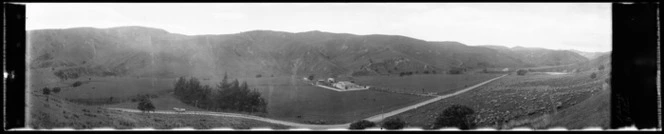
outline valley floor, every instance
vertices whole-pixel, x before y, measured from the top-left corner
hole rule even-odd
[[[509,75],[463,93],[433,101],[429,104],[418,106],[396,113],[395,117],[403,118],[410,127],[428,128],[440,111],[453,104],[467,105],[475,110],[477,117],[475,121],[481,126],[497,128],[509,128],[523,126],[542,128],[561,126],[572,128],[591,126],[608,127],[608,91],[604,82],[608,77],[608,71],[598,73],[597,78],[590,78],[590,73],[578,73],[549,75],[545,73],[534,73],[523,76]],[[303,83],[287,82],[290,80],[277,78],[273,80],[264,80],[260,90],[271,104],[271,112],[263,117],[274,119],[309,124],[338,124],[352,122],[385,112],[419,104],[424,101],[431,101],[431,97],[425,97],[367,90],[341,93],[324,89]],[[55,128],[62,127],[85,128],[110,127],[115,128],[139,128],[143,127],[166,128],[192,127],[197,128],[270,128],[277,129],[290,127],[256,120],[220,116],[161,114],[131,113],[105,109],[111,107],[135,109],[137,102],[126,101],[119,103],[96,105],[85,105],[72,103],[67,100],[68,94],[54,94],[47,96],[35,89],[32,93],[30,125],[35,128]],[[443,93],[453,92],[490,79],[495,78],[496,74],[477,74],[462,77],[440,76],[423,76],[396,78],[397,81],[423,77],[433,84],[422,84],[431,88],[427,90]],[[205,111],[182,103],[164,90],[156,90],[153,102],[158,110],[171,111],[173,106],[198,111]],[[467,80],[441,89],[434,90],[434,86],[461,80]],[[75,91],[75,87],[68,87],[70,91]],[[436,84],[436,80],[447,80]],[[386,81],[388,78],[376,79]],[[110,91],[116,88],[103,89]]]

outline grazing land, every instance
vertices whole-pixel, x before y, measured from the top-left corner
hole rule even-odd
[[[223,128],[246,129],[260,127],[264,128],[281,129],[289,128],[286,126],[245,119],[228,117],[215,117],[196,115],[168,115],[156,114],[134,113],[122,112],[113,110],[109,110],[101,106],[91,106],[72,103],[56,96],[48,96],[48,98],[44,95],[36,93],[31,93],[29,106],[30,110],[29,126],[38,129],[66,128],[83,129],[100,128],[104,127],[109,128],[123,129],[142,128],[169,129],[175,128],[190,127],[198,129]]]
[[[595,97],[605,93],[606,86],[604,85],[610,71],[599,72],[597,78],[594,79],[590,77],[592,72],[585,72],[573,74],[554,75],[540,74],[528,74],[524,76],[514,75],[510,75],[483,86],[475,90],[433,103],[401,114],[396,116],[404,118],[410,126],[426,128],[430,127],[436,116],[447,107],[456,104],[460,104],[468,106],[475,110],[476,114],[475,121],[479,126],[497,128],[509,128],[523,126],[534,128],[543,128],[552,127],[552,120],[556,120],[546,116],[552,115],[569,117],[574,112],[570,112],[566,115],[555,114],[583,102],[589,98],[594,97],[601,100],[604,102],[608,101],[608,97]],[[605,120],[586,120],[586,122],[594,122],[594,125],[601,125],[601,127],[608,127]],[[565,122],[562,118],[553,122]],[[532,121],[524,124],[524,120],[530,120]],[[607,114],[605,111],[597,114]],[[539,122],[533,123],[537,118]]]
[[[346,123],[375,115],[379,113],[399,108],[431,98],[412,95],[398,94],[368,90],[355,91],[351,92],[339,92],[326,89],[312,85],[302,80],[301,77],[271,77],[269,78],[247,78],[241,80],[246,82],[252,87],[259,91],[268,103],[268,118],[271,118],[305,123],[322,124],[329,124]],[[211,80],[211,84],[219,80]]]

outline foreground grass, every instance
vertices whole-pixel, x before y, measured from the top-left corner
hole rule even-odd
[[[174,115],[158,114],[130,113],[111,110],[96,106],[89,106],[74,104],[54,96],[47,97],[33,92],[30,103],[30,113],[29,126],[36,129],[65,128],[84,129],[105,127],[106,128],[128,129],[133,128],[145,128],[166,129],[188,127],[192,127],[198,129],[223,128],[245,129],[252,128],[267,128],[280,129],[289,128],[286,126],[239,118],[221,117],[216,117],[197,115]]]
[[[594,103],[608,101],[608,97],[595,97],[606,94],[602,88],[604,83],[604,79],[608,78],[608,71],[599,74],[597,78],[593,79],[589,77],[590,72],[576,74],[558,75],[528,75],[524,76],[510,75],[468,92],[452,97],[397,115],[403,119],[411,126],[425,128],[430,127],[436,116],[446,108],[454,104],[459,104],[468,106],[474,109],[476,113],[476,118],[475,122],[481,127],[503,128],[526,127],[545,128],[555,126],[560,126],[566,123],[577,122],[579,126],[594,124],[606,125],[609,121],[592,118],[576,118],[577,120],[570,119],[586,114],[590,111],[597,112],[608,112],[609,110],[605,108],[598,108],[594,111],[589,107],[576,105],[583,102],[588,105],[598,105]],[[593,97],[601,101],[595,102],[585,102],[586,99]]]

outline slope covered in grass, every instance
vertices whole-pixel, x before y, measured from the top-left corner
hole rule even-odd
[[[273,124],[257,121],[238,118],[205,116],[197,115],[174,115],[156,114],[134,113],[121,112],[113,110],[109,110],[102,107],[81,105],[68,102],[55,96],[49,96],[48,98],[40,93],[34,92],[31,93],[29,109],[30,110],[28,123],[30,128],[40,129],[63,128],[86,129],[103,127],[108,128],[126,129],[135,128],[145,128],[166,129],[186,127],[190,127],[203,129],[216,128],[233,128],[237,129],[260,128],[267,128],[280,129],[287,128],[287,126]]]

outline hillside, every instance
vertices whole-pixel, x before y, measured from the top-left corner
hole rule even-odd
[[[579,53],[577,54],[581,55],[589,59],[590,60],[597,58],[605,54],[606,54],[610,52],[587,52],[575,50],[568,50],[576,53]]]
[[[544,66],[552,66],[565,65],[584,62],[588,61],[589,59],[573,51],[565,50],[555,50],[540,48],[536,48],[524,47],[518,46],[510,48],[502,46],[489,45],[479,46],[481,47],[490,48],[496,50],[505,55],[508,55],[513,58],[518,59],[522,61],[531,67]]]
[[[600,67],[604,67],[604,69],[610,69],[611,67],[611,52],[607,52],[607,53],[601,55],[594,59],[587,62],[584,62],[566,65],[541,67],[529,68],[531,71],[544,72],[574,72],[591,71],[595,71],[600,69]]]
[[[30,116],[28,122],[29,127],[37,129],[68,128],[80,129],[103,128],[125,129],[140,128],[171,129],[175,128],[190,127],[198,129],[224,128],[245,129],[254,127],[278,129],[284,129],[289,127],[287,126],[279,125],[252,120],[228,117],[215,117],[196,115],[178,115],[156,114],[131,113],[105,109],[99,106],[91,106],[72,103],[60,97],[56,94],[52,94],[47,96],[37,92],[30,92]]]
[[[227,72],[233,77],[242,77],[290,75],[304,75],[315,74],[319,76],[357,75],[374,75],[397,74],[404,72],[420,73],[425,72],[437,72],[441,73],[453,68],[525,67],[543,65],[557,65],[583,61],[586,59],[577,54],[554,51],[533,52],[540,55],[532,55],[532,51],[521,51],[509,52],[481,47],[469,46],[456,42],[429,42],[404,36],[390,35],[359,35],[313,31],[294,33],[264,30],[258,30],[232,34],[190,36],[168,32],[164,30],[137,26],[129,26],[103,29],[89,28],[52,29],[29,31],[30,67],[34,69],[49,69],[61,79],[73,79],[85,76],[141,76],[174,77],[187,75],[208,78],[217,78]]]

